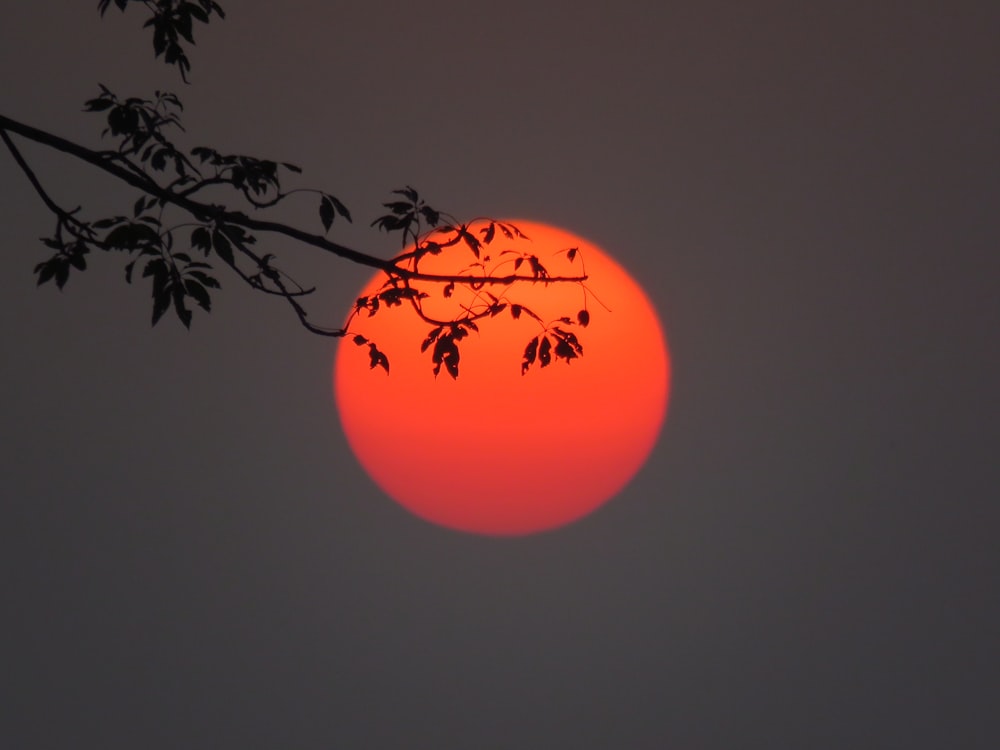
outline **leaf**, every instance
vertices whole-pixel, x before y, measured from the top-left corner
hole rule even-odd
[[[184,326],[189,329],[192,317],[192,312],[185,306],[185,293],[184,288],[178,284],[171,287],[171,295],[174,305],[175,311]]]
[[[368,343],[368,339],[359,334],[354,336],[352,340],[356,345],[360,346]]]
[[[537,354],[539,342],[539,338],[536,336],[528,343],[525,349],[521,366],[522,376],[526,373],[530,366],[535,362]]]
[[[540,262],[536,255],[531,255],[528,259],[532,272],[533,277],[538,278],[544,278],[548,277],[548,272]]]
[[[150,163],[152,168],[157,171],[161,171],[166,167],[166,163],[169,153],[169,149],[163,148],[156,152],[153,156]]]
[[[568,361],[578,356],[578,353],[576,349],[570,342],[568,338],[558,338],[555,349],[555,353],[556,357],[566,359]]]
[[[220,231],[215,231],[212,236],[213,240],[213,247],[220,258],[230,266],[234,265],[234,258],[230,240]]]
[[[86,261],[83,255],[87,252],[85,248],[81,251],[75,252],[69,256],[69,262],[75,267],[80,270],[86,270]]]
[[[211,234],[207,227],[201,226],[193,230],[191,236],[191,244],[193,248],[200,250],[206,253],[211,250],[212,244]]]
[[[52,260],[38,264],[35,268],[35,272],[38,273],[37,287],[47,282],[53,278],[56,270],[57,260],[53,258]]]
[[[152,315],[152,326],[155,326],[169,307],[171,299],[169,292],[163,291],[154,297],[154,301]]]
[[[191,150],[191,154],[198,157],[203,164],[206,160],[210,160],[216,164],[219,156],[218,152],[213,149],[205,147],[196,147]]]
[[[221,288],[220,284],[216,279],[201,271],[191,271],[189,275],[206,287],[211,288]]]
[[[334,220],[335,214],[334,206],[328,197],[324,195],[321,200],[319,211],[322,224],[327,232],[329,231]]]
[[[92,99],[85,102],[85,111],[94,112],[104,111],[115,105],[113,100],[101,97],[103,98]]]
[[[439,326],[432,329],[422,342],[420,349],[421,353],[425,352],[428,347],[435,341],[442,331],[442,327]]]
[[[457,379],[459,371],[460,352],[456,343],[456,338],[454,334],[450,333],[439,337],[436,343],[432,357],[432,362],[434,363],[433,372],[435,377],[439,374],[442,364],[443,364],[453,379]]]
[[[439,212],[427,206],[421,206],[420,211],[428,225],[432,226],[436,226],[440,220],[440,216]]]
[[[370,370],[380,366],[389,374],[389,361],[385,354],[378,350],[375,344],[369,342]]]
[[[578,247],[574,247],[567,250],[567,257],[570,262],[574,261],[579,249]]]
[[[480,257],[480,248],[481,244],[477,238],[467,231],[464,226],[459,229],[459,233],[462,239],[472,251],[477,259]]]
[[[194,299],[196,303],[206,311],[210,311],[211,307],[211,299],[209,294],[205,288],[196,281],[188,279],[184,283],[184,290]]]
[[[61,259],[60,260],[55,267],[55,280],[57,287],[61,290],[68,280],[69,274],[69,264]]]
[[[577,317],[578,322],[581,326],[586,327],[589,325],[590,319],[590,315],[588,310],[584,309],[578,312]]]
[[[449,282],[444,288],[443,293],[444,297],[449,298],[451,297],[454,291],[455,286],[455,282]]]
[[[551,354],[552,344],[550,340],[547,336],[542,337],[540,345],[538,349],[538,360],[543,368],[547,366],[551,363]]]
[[[389,208],[392,213],[403,216],[409,213],[413,207],[412,203],[400,202],[391,202],[387,203],[383,203],[383,207]]]
[[[325,194],[325,197],[331,202],[338,213],[349,222],[352,222],[352,217],[349,211],[345,205],[333,195]]]

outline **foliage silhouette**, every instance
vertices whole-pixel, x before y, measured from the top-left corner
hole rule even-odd
[[[54,231],[41,242],[55,252],[34,267],[38,285],[52,281],[61,290],[73,274],[85,271],[94,250],[125,255],[125,282],[132,284],[136,273],[151,280],[153,326],[171,309],[184,326],[190,328],[194,307],[210,312],[215,291],[221,288],[215,265],[222,265],[256,291],[285,299],[308,332],[333,337],[353,336],[355,345],[369,347],[370,367],[390,370],[389,357],[373,342],[349,329],[358,314],[374,315],[383,307],[407,306],[431,328],[419,347],[430,355],[433,374],[459,375],[461,341],[487,320],[508,309],[513,319],[533,318],[542,330],[525,346],[522,374],[535,363],[544,368],[555,358],[569,361],[583,354],[583,347],[567,326],[587,327],[590,317],[587,309],[548,323],[524,306],[492,294],[486,287],[509,287],[516,282],[580,284],[587,300],[586,273],[551,274],[536,255],[503,248],[492,266],[490,248],[523,235],[514,225],[486,218],[463,222],[430,206],[410,185],[392,192],[393,198],[382,205],[389,211],[370,223],[376,230],[399,234],[402,252],[388,260],[340,244],[326,237],[338,218],[351,223],[353,215],[339,198],[325,190],[303,187],[286,190],[282,182],[303,172],[294,164],[221,151],[207,146],[186,147],[173,139],[182,132],[182,101],[173,93],[157,90],[151,98],[121,97],[100,83],[98,96],[85,101],[84,110],[103,117],[111,148],[94,150],[0,114],[0,139],[56,221]],[[344,327],[320,326],[310,320],[303,300],[317,290],[297,282],[275,265],[276,255],[255,250],[259,238],[276,235],[384,272],[387,280],[374,295],[358,299]],[[127,211],[110,216],[84,218],[81,207],[66,209],[50,195],[16,144],[12,135],[40,144],[95,167],[135,189],[139,193]],[[103,16],[112,4],[123,12],[137,3],[150,13],[143,27],[152,28],[154,56],[175,67],[186,84],[192,67],[184,44],[194,46],[193,25],[226,16],[215,0],[99,0],[98,11]],[[294,196],[318,198],[317,213],[322,232],[261,218],[267,210]],[[451,298],[459,284],[476,291],[473,304],[461,304],[452,318],[435,318],[426,312],[427,289],[440,287],[443,298]],[[419,266],[424,257],[469,252],[473,260],[458,274],[425,273]],[[562,250],[571,265],[579,252],[575,247]],[[227,190],[231,202],[222,205],[214,196]],[[512,272],[500,274],[498,269],[509,264]],[[212,203],[202,197],[211,189]]]

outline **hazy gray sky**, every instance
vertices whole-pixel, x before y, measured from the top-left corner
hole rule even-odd
[[[329,376],[336,344],[307,334],[280,303],[251,295],[229,278],[211,316],[196,316],[190,334],[171,319],[150,331],[148,287],[124,285],[119,258],[98,258],[62,292],[35,288],[31,272],[53,223],[6,152],[0,153],[0,217],[8,265],[1,281],[0,560],[4,573],[0,743],[6,747],[473,748],[993,748],[997,746],[998,465],[1000,108],[1000,8],[993,2],[426,3],[227,0],[228,20],[198,29],[191,87],[153,59],[138,9],[99,20],[95,2],[12,3],[0,32],[0,112],[95,147],[102,122],[79,111],[101,82],[124,94],[174,88],[184,97],[188,142],[303,164],[304,182],[334,191],[358,217],[337,239],[388,256],[394,242],[365,228],[389,190],[409,182],[456,215],[522,216],[561,225],[606,247],[642,282],[663,318],[673,359],[673,394],[666,427],[649,463],[628,489],[594,516],[553,534],[501,541],[451,533],[415,519],[379,493],[350,456],[333,407]],[[86,168],[25,144],[24,151],[58,199],[98,213],[131,196]],[[339,323],[367,272],[278,246],[291,267],[322,286],[314,317]],[[315,222],[311,202],[289,212],[289,221]]]

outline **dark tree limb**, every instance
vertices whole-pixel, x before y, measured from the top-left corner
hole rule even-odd
[[[185,195],[161,186],[147,176],[140,176],[109,159],[107,152],[94,151],[50,133],[19,122],[0,114],[0,132],[13,132],[25,138],[67,154],[87,163],[152,196],[183,209],[202,221],[219,221],[240,226],[250,230],[279,234],[361,265],[381,270],[401,278],[447,283],[509,285],[517,281],[540,281],[536,276],[512,274],[501,276],[458,274],[440,274],[424,273],[403,267],[393,260],[387,260],[358,251],[325,238],[282,223],[250,217],[243,213],[196,201]],[[545,282],[581,282],[586,280],[586,276],[551,276]]]

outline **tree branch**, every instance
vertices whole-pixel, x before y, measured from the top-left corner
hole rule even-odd
[[[587,276],[552,276],[541,279],[535,276],[513,274],[502,276],[458,274],[436,274],[424,273],[400,266],[397,261],[383,259],[358,251],[325,238],[282,223],[250,217],[244,213],[196,201],[185,195],[163,187],[151,179],[128,170],[110,159],[108,152],[95,151],[55,135],[22,123],[0,114],[0,132],[13,132],[27,139],[65,153],[89,164],[148,194],[182,209],[203,221],[220,221],[256,231],[279,234],[361,265],[381,270],[399,278],[447,283],[509,285],[517,281],[525,281],[539,283],[584,282]]]

